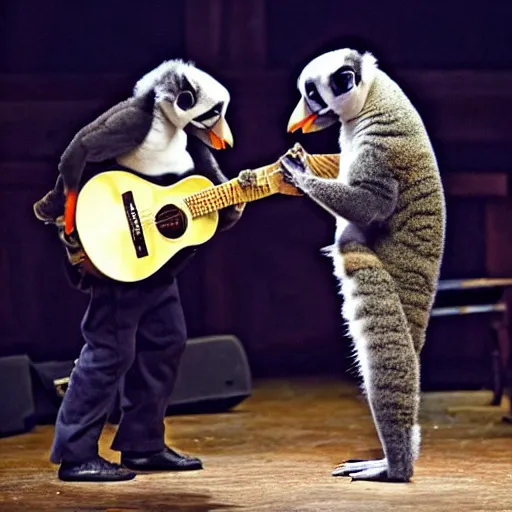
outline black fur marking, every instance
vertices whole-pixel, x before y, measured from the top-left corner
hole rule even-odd
[[[185,75],[181,75],[181,80],[180,89],[182,92],[187,91],[192,93],[194,97],[197,97],[197,92],[193,85],[188,80]]]
[[[305,84],[305,89],[306,95],[310,100],[319,105],[323,109],[327,107],[327,104],[321,96],[315,84],[312,80],[308,80]]]
[[[221,115],[223,106],[223,102],[220,102],[216,104],[216,105],[206,112],[194,118],[194,121],[198,122],[202,122],[217,116]]]
[[[330,85],[331,89],[335,96],[339,96],[348,92],[354,87],[355,75],[355,71],[349,66],[343,66],[330,75]]]
[[[147,113],[152,114],[154,110],[155,106],[155,102],[156,94],[154,88],[147,93],[147,94],[143,96],[143,100],[141,104],[141,110]]]
[[[196,99],[194,95],[191,91],[187,90],[186,91],[182,91],[178,96],[177,101],[177,105],[180,109],[185,111],[190,109],[195,105],[196,101]]]
[[[361,82],[362,66],[362,55],[356,51],[351,51],[345,60],[346,64],[348,68],[353,70],[355,76],[356,84],[357,86]]]

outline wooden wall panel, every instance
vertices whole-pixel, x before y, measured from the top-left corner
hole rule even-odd
[[[252,70],[265,67],[267,59],[266,19],[266,4],[264,0],[254,0],[250,2],[241,2],[237,0],[191,0],[186,3],[185,21],[186,27],[186,40],[189,58],[209,71],[216,72],[220,69]]]
[[[299,68],[318,52],[342,47],[356,45],[374,52],[380,61],[397,69],[510,69],[512,65],[510,20],[512,16],[512,4],[507,1],[491,1],[485,4],[485,8],[477,9],[463,0],[451,0],[443,2],[428,0],[415,0],[411,2],[367,0],[363,2],[341,2],[337,0],[317,0],[310,2],[291,0],[267,0],[269,50],[270,66],[278,68]]]
[[[489,275],[493,277],[512,276],[512,200],[495,201],[486,208],[485,225],[488,238],[486,246],[486,265]]]
[[[169,37],[169,47],[147,45],[136,56],[133,66],[127,66],[128,51],[108,69],[103,61],[84,63],[79,74],[64,74],[70,63],[65,59],[62,69],[52,71],[55,59],[34,74],[34,61],[13,68],[13,59],[0,60],[0,68],[22,74],[0,74],[0,236],[6,241],[0,250],[0,354],[27,350],[35,359],[76,357],[81,344],[79,324],[88,297],[69,288],[61,270],[62,251],[52,229],[34,220],[31,206],[54,182],[58,157],[77,130],[104,110],[129,95],[138,77],[155,65],[162,54],[174,56],[182,36],[187,55],[216,76],[231,90],[232,100],[227,117],[235,135],[235,148],[217,155],[227,175],[233,178],[241,169],[255,167],[274,161],[298,139],[310,152],[337,151],[337,133],[334,129],[310,136],[286,134],[286,123],[298,97],[295,82],[299,64],[314,41],[321,43],[352,27],[353,14],[368,7],[355,5],[349,14],[338,2],[330,2],[328,28],[302,24],[304,20],[312,22],[316,14],[297,6],[281,20],[292,28],[281,26],[274,17],[283,9],[276,2],[229,0],[188,0],[180,4],[183,33]],[[333,240],[333,220],[319,207],[303,198],[274,197],[248,206],[241,222],[231,232],[223,233],[204,246],[181,276],[180,287],[191,336],[232,331],[242,339],[256,375],[296,372],[340,371],[351,367],[350,348],[339,313],[341,303],[328,261],[318,251]],[[507,124],[512,115],[512,70],[400,69],[391,57],[392,75],[406,90],[424,118],[438,152],[448,198],[448,233],[442,277],[470,277],[512,275],[512,243],[508,181],[511,134]],[[480,334],[465,345],[464,339],[472,334],[460,326],[433,330],[426,359],[428,372],[436,371],[435,358],[443,359],[446,374],[455,360],[474,368],[460,379],[479,381],[482,376],[475,368],[485,342]],[[171,8],[164,1],[155,8],[163,22],[155,28],[155,42],[167,28],[164,15]],[[21,11],[16,7],[16,20],[7,36],[10,41],[20,37]],[[397,50],[399,37],[385,30],[389,52]],[[30,20],[34,41],[45,35],[36,20]],[[399,14],[396,22],[403,23],[414,10],[412,6]],[[457,343],[447,344],[455,329],[460,337]],[[26,56],[35,43],[24,43],[22,53]],[[406,63],[408,56],[406,48],[396,53]],[[458,165],[464,152],[470,166]],[[438,62],[446,62],[455,56],[443,54]],[[281,38],[282,51],[275,51],[277,38]],[[314,11],[324,8],[326,0],[320,0]],[[383,27],[375,27],[375,35],[383,34]],[[487,162],[483,149],[494,157]],[[380,24],[378,15],[371,23]]]
[[[336,369],[350,364],[347,358],[350,349],[339,315],[340,299],[331,275],[330,262],[319,255],[319,249],[332,241],[333,223],[325,213],[304,199],[278,197],[249,205],[242,221],[232,232],[222,234],[202,249],[182,276],[181,288],[191,335],[210,333],[234,332],[243,340],[256,373],[277,372],[286,368],[298,371]],[[125,75],[73,77],[40,77],[6,76],[0,78],[0,90],[8,93],[0,103],[0,132],[5,142],[0,148],[0,185],[2,192],[4,225],[15,225],[23,236],[8,234],[9,244],[1,259],[12,277],[2,298],[2,311],[15,311],[1,326],[3,343],[0,350],[28,348],[35,357],[66,357],[76,352],[81,344],[78,327],[87,297],[69,289],[61,271],[61,252],[53,233],[32,218],[31,206],[53,183],[58,156],[77,129],[129,93],[132,80]],[[234,176],[243,168],[260,166],[274,160],[292,144],[295,138],[285,133],[286,118],[296,99],[290,91],[290,80],[286,73],[261,71],[243,72],[225,69],[218,74],[232,92],[233,100],[228,116],[236,138],[235,149],[218,155],[228,175]],[[507,174],[486,169],[479,173],[447,174],[445,186],[449,195],[447,248],[442,277],[470,277],[484,275],[488,263],[496,275],[508,270],[505,256],[498,265],[485,251],[485,227],[493,224],[493,212],[486,214],[486,201],[502,198],[508,194]],[[503,83],[508,83],[509,75],[498,74],[496,80],[477,73],[472,83],[468,74],[405,73],[403,80],[430,104],[429,115],[433,125],[442,126],[443,115],[450,117],[457,140],[470,141],[476,136],[466,119],[457,120],[449,90],[464,90],[466,95],[475,94],[486,83],[485,103],[495,95],[507,109]],[[336,151],[335,130],[300,141],[310,150]],[[493,124],[494,116],[480,118],[481,131]],[[499,141],[504,140],[500,133],[490,130],[490,134]],[[434,133],[442,143],[447,132]],[[62,324],[56,324],[55,318],[62,318]],[[479,200],[466,200],[467,195]]]
[[[51,83],[47,77],[36,77],[33,88],[27,85],[33,79],[25,76],[0,76],[0,92],[5,90],[6,96],[0,98],[0,159],[23,161],[35,159],[46,160],[57,158],[75,131],[114,103],[128,96],[134,81],[131,77],[115,75],[111,76],[55,77]],[[455,142],[469,145],[494,143],[506,147],[511,141],[512,135],[506,123],[512,115],[512,97],[506,95],[506,90],[512,83],[512,73],[469,73],[453,72],[438,73],[417,71],[398,74],[397,78],[417,99],[418,107],[426,122],[434,142],[446,154]],[[221,70],[216,74],[232,92],[232,103],[227,116],[233,125],[236,147],[225,160],[234,167],[253,165],[278,156],[298,137],[286,134],[286,122],[297,98],[292,81],[286,72],[251,71],[247,72]],[[326,140],[331,151],[336,151],[337,141],[335,129],[321,134],[298,138],[308,147],[313,147],[319,138]],[[505,160],[502,169],[479,169],[483,171],[506,171]],[[59,99],[59,91],[63,91],[63,98]],[[32,99],[32,89],[37,100]]]
[[[70,134],[76,133],[79,129],[105,110],[105,103],[96,101],[20,101],[16,102],[0,102],[0,138],[2,142],[0,149],[0,159],[4,161],[58,161],[60,155],[70,141]]]

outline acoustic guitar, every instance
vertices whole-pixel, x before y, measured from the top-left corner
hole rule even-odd
[[[250,185],[242,185],[238,177],[215,187],[210,180],[202,176],[190,176],[171,186],[165,187],[159,186],[128,172],[113,170],[102,173],[89,180],[80,191],[77,201],[75,223],[80,243],[87,258],[100,273],[115,280],[126,282],[135,282],[146,278],[153,274],[184,248],[204,244],[215,234],[218,224],[218,210],[233,205],[250,202],[278,193],[290,195],[302,195],[297,189],[285,182],[278,163],[251,171],[242,171],[250,174]]]

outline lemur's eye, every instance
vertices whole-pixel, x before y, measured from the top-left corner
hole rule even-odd
[[[187,91],[182,91],[178,96],[177,101],[177,105],[180,109],[184,110],[188,110],[194,106],[196,102],[196,100],[194,95],[191,91],[185,90]]]
[[[305,91],[308,98],[323,108],[327,107],[327,105],[319,93],[317,88],[313,81],[308,81],[305,85]]]
[[[347,70],[344,66],[332,74],[330,78],[330,85],[334,95],[337,96],[346,93],[354,87],[355,77],[353,70]]]

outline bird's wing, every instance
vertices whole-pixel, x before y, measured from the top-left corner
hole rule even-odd
[[[154,95],[152,91],[144,96],[130,98],[117,104],[101,115],[92,122],[81,129],[75,136],[62,155],[59,164],[59,171],[65,183],[68,188],[78,188],[84,167],[87,162],[99,162],[111,159],[130,151],[142,143],[150,129],[153,119]]]

